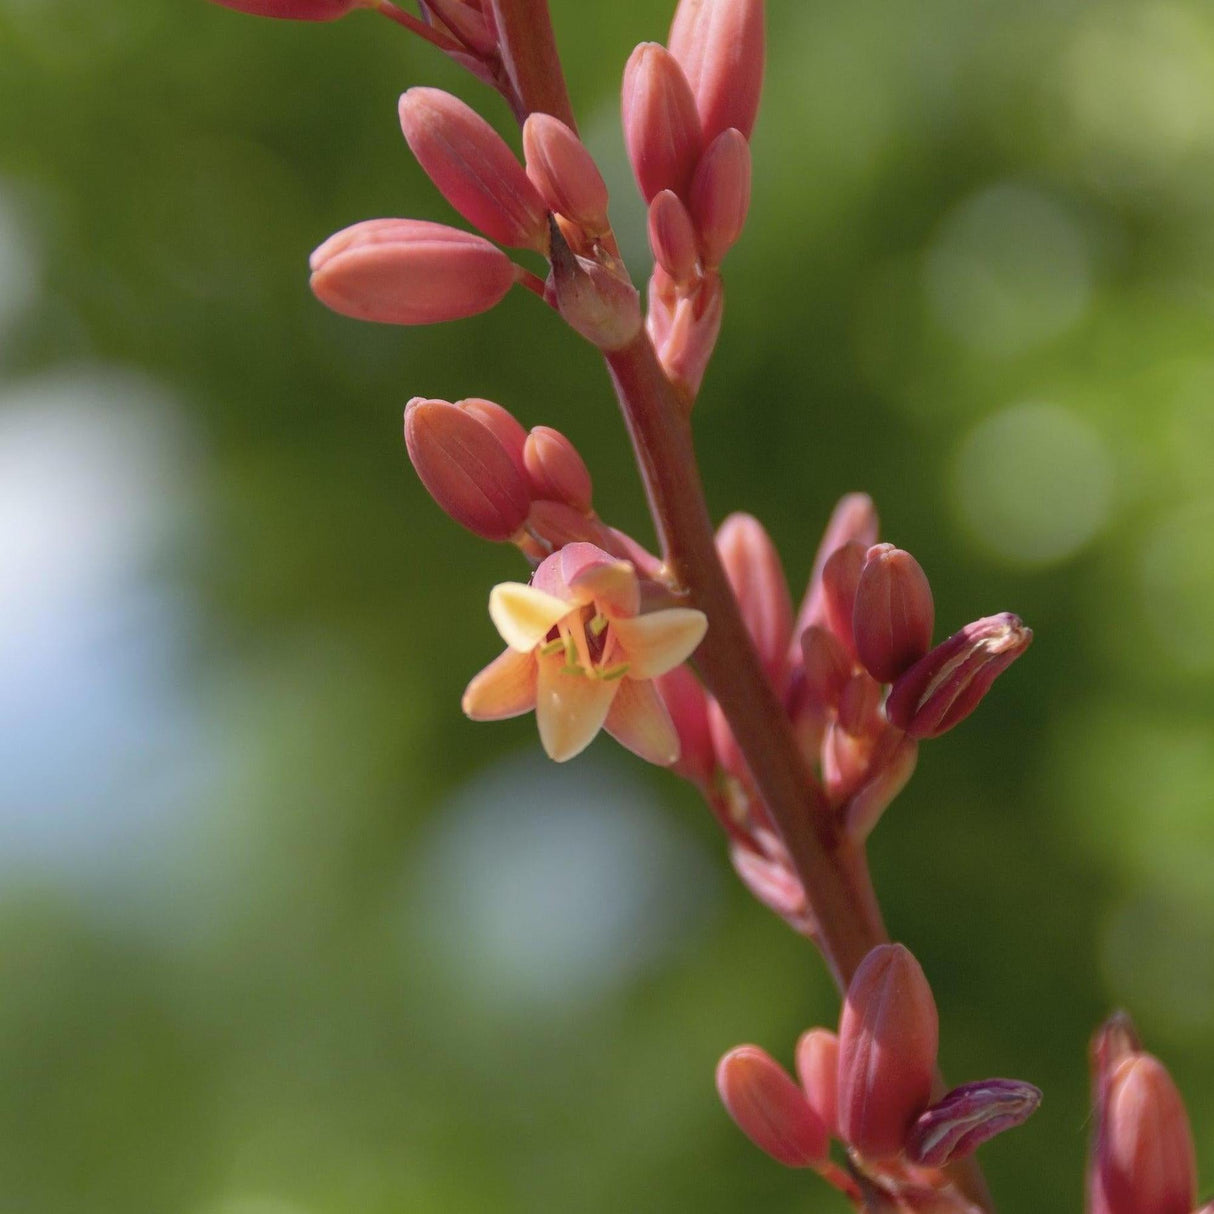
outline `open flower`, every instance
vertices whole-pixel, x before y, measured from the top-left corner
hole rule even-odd
[[[619,742],[650,762],[667,766],[679,758],[678,736],[652,680],[684,662],[700,643],[708,624],[702,612],[685,608],[668,608],[640,614],[641,590],[634,566],[588,543],[572,543],[542,561],[529,584],[503,583],[492,589],[489,607],[491,618],[509,648],[471,681],[463,698],[463,711],[474,720],[501,720],[535,710],[541,741],[547,754],[558,763],[579,754],[603,727]]]

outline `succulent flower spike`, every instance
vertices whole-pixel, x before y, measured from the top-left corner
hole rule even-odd
[[[360,222],[333,235],[311,255],[311,288],[319,300],[334,311],[357,319],[404,325],[432,324],[472,316],[495,307],[516,280],[518,269],[501,250],[479,236],[436,223],[401,219],[380,219]]]
[[[708,623],[701,611],[673,607],[640,615],[641,591],[634,567],[587,543],[571,543],[541,562],[529,584],[502,583],[490,595],[490,615],[508,649],[471,681],[463,698],[464,711],[475,720],[503,719],[535,710],[541,741],[547,754],[558,763],[576,756],[603,727],[625,746],[652,763],[669,766],[679,758],[679,738],[652,680],[686,661],[702,639]]]
[[[374,0],[213,0],[225,7],[247,14],[276,18],[318,22],[332,21],[357,8],[371,7]]]
[[[791,1167],[816,1167],[826,1162],[829,1141],[827,1128],[792,1078],[764,1051],[756,1046],[747,1045],[734,1048],[722,1058],[717,1070],[717,1087],[723,1103],[733,1120],[753,1143],[777,1161]]]
[[[398,104],[401,128],[414,155],[444,197],[467,220],[501,245],[546,252],[548,240],[547,206],[507,144],[488,122],[456,97],[439,89],[418,86],[403,93]]]
[[[678,63],[663,46],[656,43],[642,43],[635,48],[625,67],[622,92],[622,112],[625,143],[637,183],[647,203],[663,190],[670,189],[685,201],[703,145],[700,124],[694,97]]]

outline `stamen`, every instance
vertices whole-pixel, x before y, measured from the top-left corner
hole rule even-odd
[[[598,677],[605,681],[612,681],[620,678],[626,673],[629,668],[629,663],[624,662],[615,666],[604,669],[600,668],[598,672]]]
[[[600,612],[594,615],[588,623],[588,627],[590,634],[594,637],[599,637],[608,625],[608,619]]]
[[[545,657],[551,656],[565,649],[565,640],[561,636],[556,639],[548,642],[539,649],[539,655]]]

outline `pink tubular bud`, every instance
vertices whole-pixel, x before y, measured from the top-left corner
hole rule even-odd
[[[837,1099],[838,1039],[836,1034],[824,1028],[811,1028],[801,1035],[796,1048],[796,1071],[806,1098],[832,1136],[837,1136]]]
[[[368,6],[367,0],[213,0],[226,8],[248,14],[276,18],[318,22],[334,20],[357,8]]]
[[[826,1161],[828,1146],[827,1130],[794,1081],[766,1052],[755,1046],[739,1046],[727,1053],[718,1065],[716,1077],[718,1092],[729,1114],[747,1137],[766,1154],[789,1167],[813,1167]]]
[[[523,126],[523,143],[527,175],[550,210],[563,216],[595,235],[608,231],[608,191],[595,162],[576,134],[567,126],[556,118],[544,113],[532,113]]]
[[[547,207],[507,144],[489,123],[459,99],[436,88],[415,87],[402,94],[398,107],[402,131],[417,160],[443,196],[466,219],[491,238],[504,245],[546,251],[548,235]]]
[[[1196,1168],[1194,1147],[1184,1102],[1164,1066],[1150,1054],[1138,1053],[1122,1061],[1109,1081],[1097,1151],[1097,1170],[1108,1214],[1189,1214],[1196,1202]]]
[[[642,43],[635,48],[626,65],[623,79],[622,100],[623,129],[629,158],[639,187],[647,203],[665,188],[685,199],[702,149],[702,136],[694,97],[679,65],[665,48],[656,43]]]
[[[911,1127],[930,1101],[938,1044],[938,1019],[934,999],[921,967],[909,951],[899,944],[876,946],[864,959],[849,985],[839,1026],[838,1118],[841,1137],[865,1157],[881,1160],[901,1153]]]
[[[489,540],[502,541],[512,538],[525,522],[530,505],[530,494],[525,475],[494,432],[472,413],[444,401],[415,398],[405,407],[404,430],[408,453],[418,475],[433,498],[450,517],[475,534]]]
[[[845,832],[852,841],[861,842],[869,835],[887,808],[906,786],[914,772],[918,755],[918,742],[891,730],[887,730],[870,761],[868,773],[864,783],[849,799],[845,811]]]
[[[758,901],[783,919],[798,933],[811,939],[818,935],[818,927],[807,898],[786,851],[770,831],[756,831],[753,845],[736,841],[731,845],[730,857],[738,876]]]
[[[523,456],[533,498],[563,502],[586,514],[591,509],[592,491],[591,477],[582,458],[572,443],[558,431],[549,427],[541,426],[532,429],[526,440]]]
[[[508,410],[492,401],[482,398],[467,398],[456,403],[457,407],[470,414],[492,431],[519,469],[526,475],[524,456],[527,431]]]
[[[865,493],[852,493],[844,496],[835,506],[817,550],[810,579],[798,614],[795,632],[799,636],[807,627],[826,623],[821,572],[827,560],[843,544],[853,541],[861,543],[866,550],[876,542],[878,531],[878,519],[872,499]]]
[[[787,675],[787,658],[792,626],[792,603],[778,553],[770,537],[757,519],[745,513],[735,513],[726,518],[716,534],[716,546],[748,630],[758,651],[769,681],[778,693],[782,691]]]
[[[405,325],[438,323],[475,315],[493,308],[509,290],[516,278],[516,269],[506,255],[483,238],[444,225],[414,220],[381,219],[361,222],[334,235],[311,254],[311,288],[319,300],[335,312],[358,319]]]
[[[881,712],[881,686],[863,671],[857,671],[848,680],[838,701],[838,721],[841,728],[852,737],[870,739],[887,726]]]
[[[935,737],[954,727],[975,709],[1000,673],[1028,648],[1033,634],[1015,615],[1005,613],[972,622],[929,652],[896,680],[886,702],[886,713],[892,723],[918,739]]]
[[[918,562],[908,553],[889,544],[881,544],[870,548],[857,587],[853,618],[853,633],[857,654],[862,664],[878,682],[891,683],[929,651],[934,623],[934,603],[928,579]]]
[[[747,141],[736,128],[729,128],[716,137],[700,159],[690,189],[690,210],[706,266],[717,267],[740,236],[745,224],[750,202],[751,186],[751,156]]]
[[[683,664],[659,677],[655,682],[679,737],[681,755],[672,768],[675,772],[702,789],[710,787],[717,766],[708,721],[707,696],[698,678],[687,665]]]
[[[956,1087],[918,1118],[908,1140],[907,1155],[913,1163],[936,1168],[943,1167],[953,1160],[970,1155],[982,1144],[999,1134],[1024,1123],[1038,1109],[1042,1096],[1041,1090],[1026,1082],[1007,1079],[990,1079]]]
[[[670,51],[679,62],[693,91],[707,143],[732,126],[749,138],[758,110],[764,67],[764,0],[680,0],[668,38]]]
[[[643,324],[638,294],[631,283],[608,267],[594,260],[574,255],[554,224],[551,245],[551,270],[548,286],[555,304],[563,319],[577,332],[601,350],[610,351],[622,348],[634,339]]]
[[[836,709],[851,677],[852,661],[840,641],[826,628],[815,625],[805,629],[801,635],[802,667],[802,682],[805,701],[821,709]]]
[[[836,549],[823,566],[822,577],[824,617],[827,625],[852,658],[856,657],[856,648],[853,630],[853,617],[857,590],[868,550],[861,543],[852,541]]]
[[[423,15],[428,8],[466,48],[480,56],[491,56],[497,49],[497,38],[489,22],[478,4],[471,4],[463,0],[422,0]]]
[[[663,190],[653,198],[648,210],[648,231],[650,247],[656,260],[675,283],[687,283],[694,278],[697,267],[697,252],[696,237],[691,220],[684,205],[672,190]]]
[[[660,266],[656,266],[650,281],[647,327],[666,375],[689,401],[694,400],[718,338],[723,317],[724,291],[719,275],[711,272],[703,275],[695,285],[685,291]]]

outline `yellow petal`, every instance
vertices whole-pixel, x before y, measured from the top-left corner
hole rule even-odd
[[[500,720],[524,714],[535,707],[537,671],[535,655],[530,652],[524,654],[508,649],[473,678],[464,693],[462,707],[467,716],[478,721]]]
[[[669,608],[640,616],[612,620],[611,626],[629,664],[628,677],[635,680],[644,680],[659,676],[679,665],[693,653],[707,630],[707,619],[701,611],[685,608]]]
[[[490,593],[489,613],[501,637],[510,648],[521,653],[528,652],[541,642],[552,627],[574,608],[570,603],[525,584],[509,582],[496,585]]]
[[[620,690],[612,704],[605,723],[606,730],[619,742],[645,760],[661,766],[668,766],[679,759],[680,745],[677,733],[665,706],[652,682],[621,680]]]
[[[539,659],[536,707],[537,723],[542,744],[548,756],[559,763],[571,758],[586,748],[601,728],[623,680],[606,681],[565,672],[563,658],[555,656]]]

